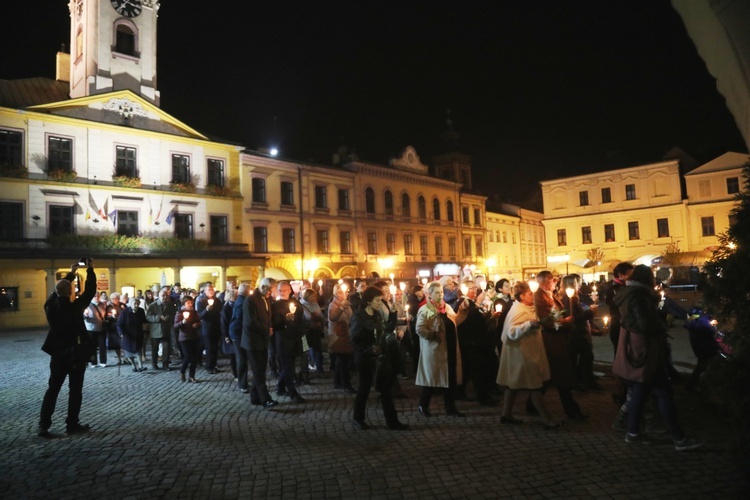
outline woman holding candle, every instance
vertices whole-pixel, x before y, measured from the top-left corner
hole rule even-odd
[[[584,307],[581,302],[580,291],[580,283],[577,275],[568,275],[563,278],[559,294],[559,298],[565,309],[573,319],[569,336],[569,351],[575,371],[576,381],[575,389],[581,392],[594,391],[601,391],[602,387],[597,382],[593,372],[593,366],[594,356],[589,321],[594,318],[597,306]]]
[[[347,297],[347,285],[343,283],[334,285],[332,300],[328,308],[328,327],[329,337],[328,346],[329,354],[334,360],[334,388],[343,390],[348,393],[354,393],[357,391],[351,387],[350,371],[353,350],[350,344],[350,337],[349,326],[353,312]]]
[[[181,381],[186,382],[186,372],[189,368],[189,377],[187,380],[192,383],[196,383],[195,374],[196,368],[200,353],[201,323],[197,313],[194,308],[194,299],[189,296],[185,296],[182,300],[182,308],[175,316],[174,326],[178,333],[178,340],[181,346],[183,357],[180,372]]]

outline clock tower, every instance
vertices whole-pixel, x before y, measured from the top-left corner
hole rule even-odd
[[[160,4],[158,0],[71,0],[69,4],[71,16],[70,95],[75,98],[122,90],[129,90],[158,106],[160,98],[157,88],[156,61],[157,15]]]

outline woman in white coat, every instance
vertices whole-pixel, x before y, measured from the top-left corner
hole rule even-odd
[[[460,417],[464,416],[455,406],[455,388],[461,381],[462,370],[460,349],[458,344],[457,327],[465,319],[468,301],[464,301],[457,314],[443,299],[443,285],[436,281],[427,285],[426,302],[418,311],[416,322],[416,332],[419,337],[420,347],[420,354],[415,384],[422,387],[418,410],[425,418],[430,416],[429,404],[433,393],[440,389],[444,390],[445,415]]]
[[[534,296],[526,282],[517,282],[514,288],[515,299],[505,319],[501,338],[503,345],[497,379],[498,384],[507,387],[504,396],[501,424],[522,424],[522,420],[514,418],[512,414],[513,405],[519,391],[530,391],[531,400],[544,420],[545,429],[553,429],[562,425],[553,420],[544,403],[541,391],[544,382],[550,378],[550,370],[542,339],[539,321],[534,309]]]

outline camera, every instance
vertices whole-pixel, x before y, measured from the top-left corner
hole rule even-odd
[[[83,267],[87,267],[88,265],[88,258],[84,257],[83,257],[79,259],[78,264],[79,266]]]

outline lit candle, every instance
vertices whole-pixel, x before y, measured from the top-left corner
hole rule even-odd
[[[208,300],[208,304],[209,306],[213,306],[214,302],[214,299],[213,298],[209,298]]]
[[[183,317],[186,321],[187,320],[190,314],[188,311],[184,311],[183,313]]]
[[[395,274],[394,273],[390,273],[389,276],[391,281],[393,282],[394,278],[395,278]]]
[[[347,293],[348,289],[348,285],[346,283],[342,283],[340,287],[340,288],[343,293]]]
[[[661,300],[663,301],[665,298],[665,292],[663,291],[660,292]]]
[[[395,297],[397,291],[397,287],[394,285],[390,285],[389,288],[390,293],[393,299]]]
[[[709,321],[710,325],[715,327],[716,325],[717,327],[718,321],[714,319],[713,319]]]
[[[502,304],[501,303],[497,303],[496,305],[495,303],[495,310],[497,313],[501,313],[503,308]]]
[[[318,285],[321,290],[323,285],[323,280],[318,280]]]
[[[343,279],[339,279],[338,282],[339,284],[343,284],[344,283]]]
[[[570,288],[566,288],[565,292],[568,298],[572,298],[575,293],[575,291],[574,289],[569,287]]]
[[[428,279],[426,278],[422,278],[422,284],[425,285],[428,283]]]
[[[604,316],[603,319],[604,324],[605,328],[607,327],[609,320],[609,316]]]
[[[539,283],[536,281],[532,280],[528,282],[529,287],[531,292],[534,293],[538,290],[539,287]]]
[[[468,284],[467,286],[464,282],[460,285],[460,289],[463,295],[466,295],[468,292]]]
[[[292,302],[290,302],[289,305],[289,312],[290,314],[294,314],[296,310],[296,305]]]
[[[406,283],[404,282],[400,282],[399,286],[401,291],[404,292],[406,288]]]

